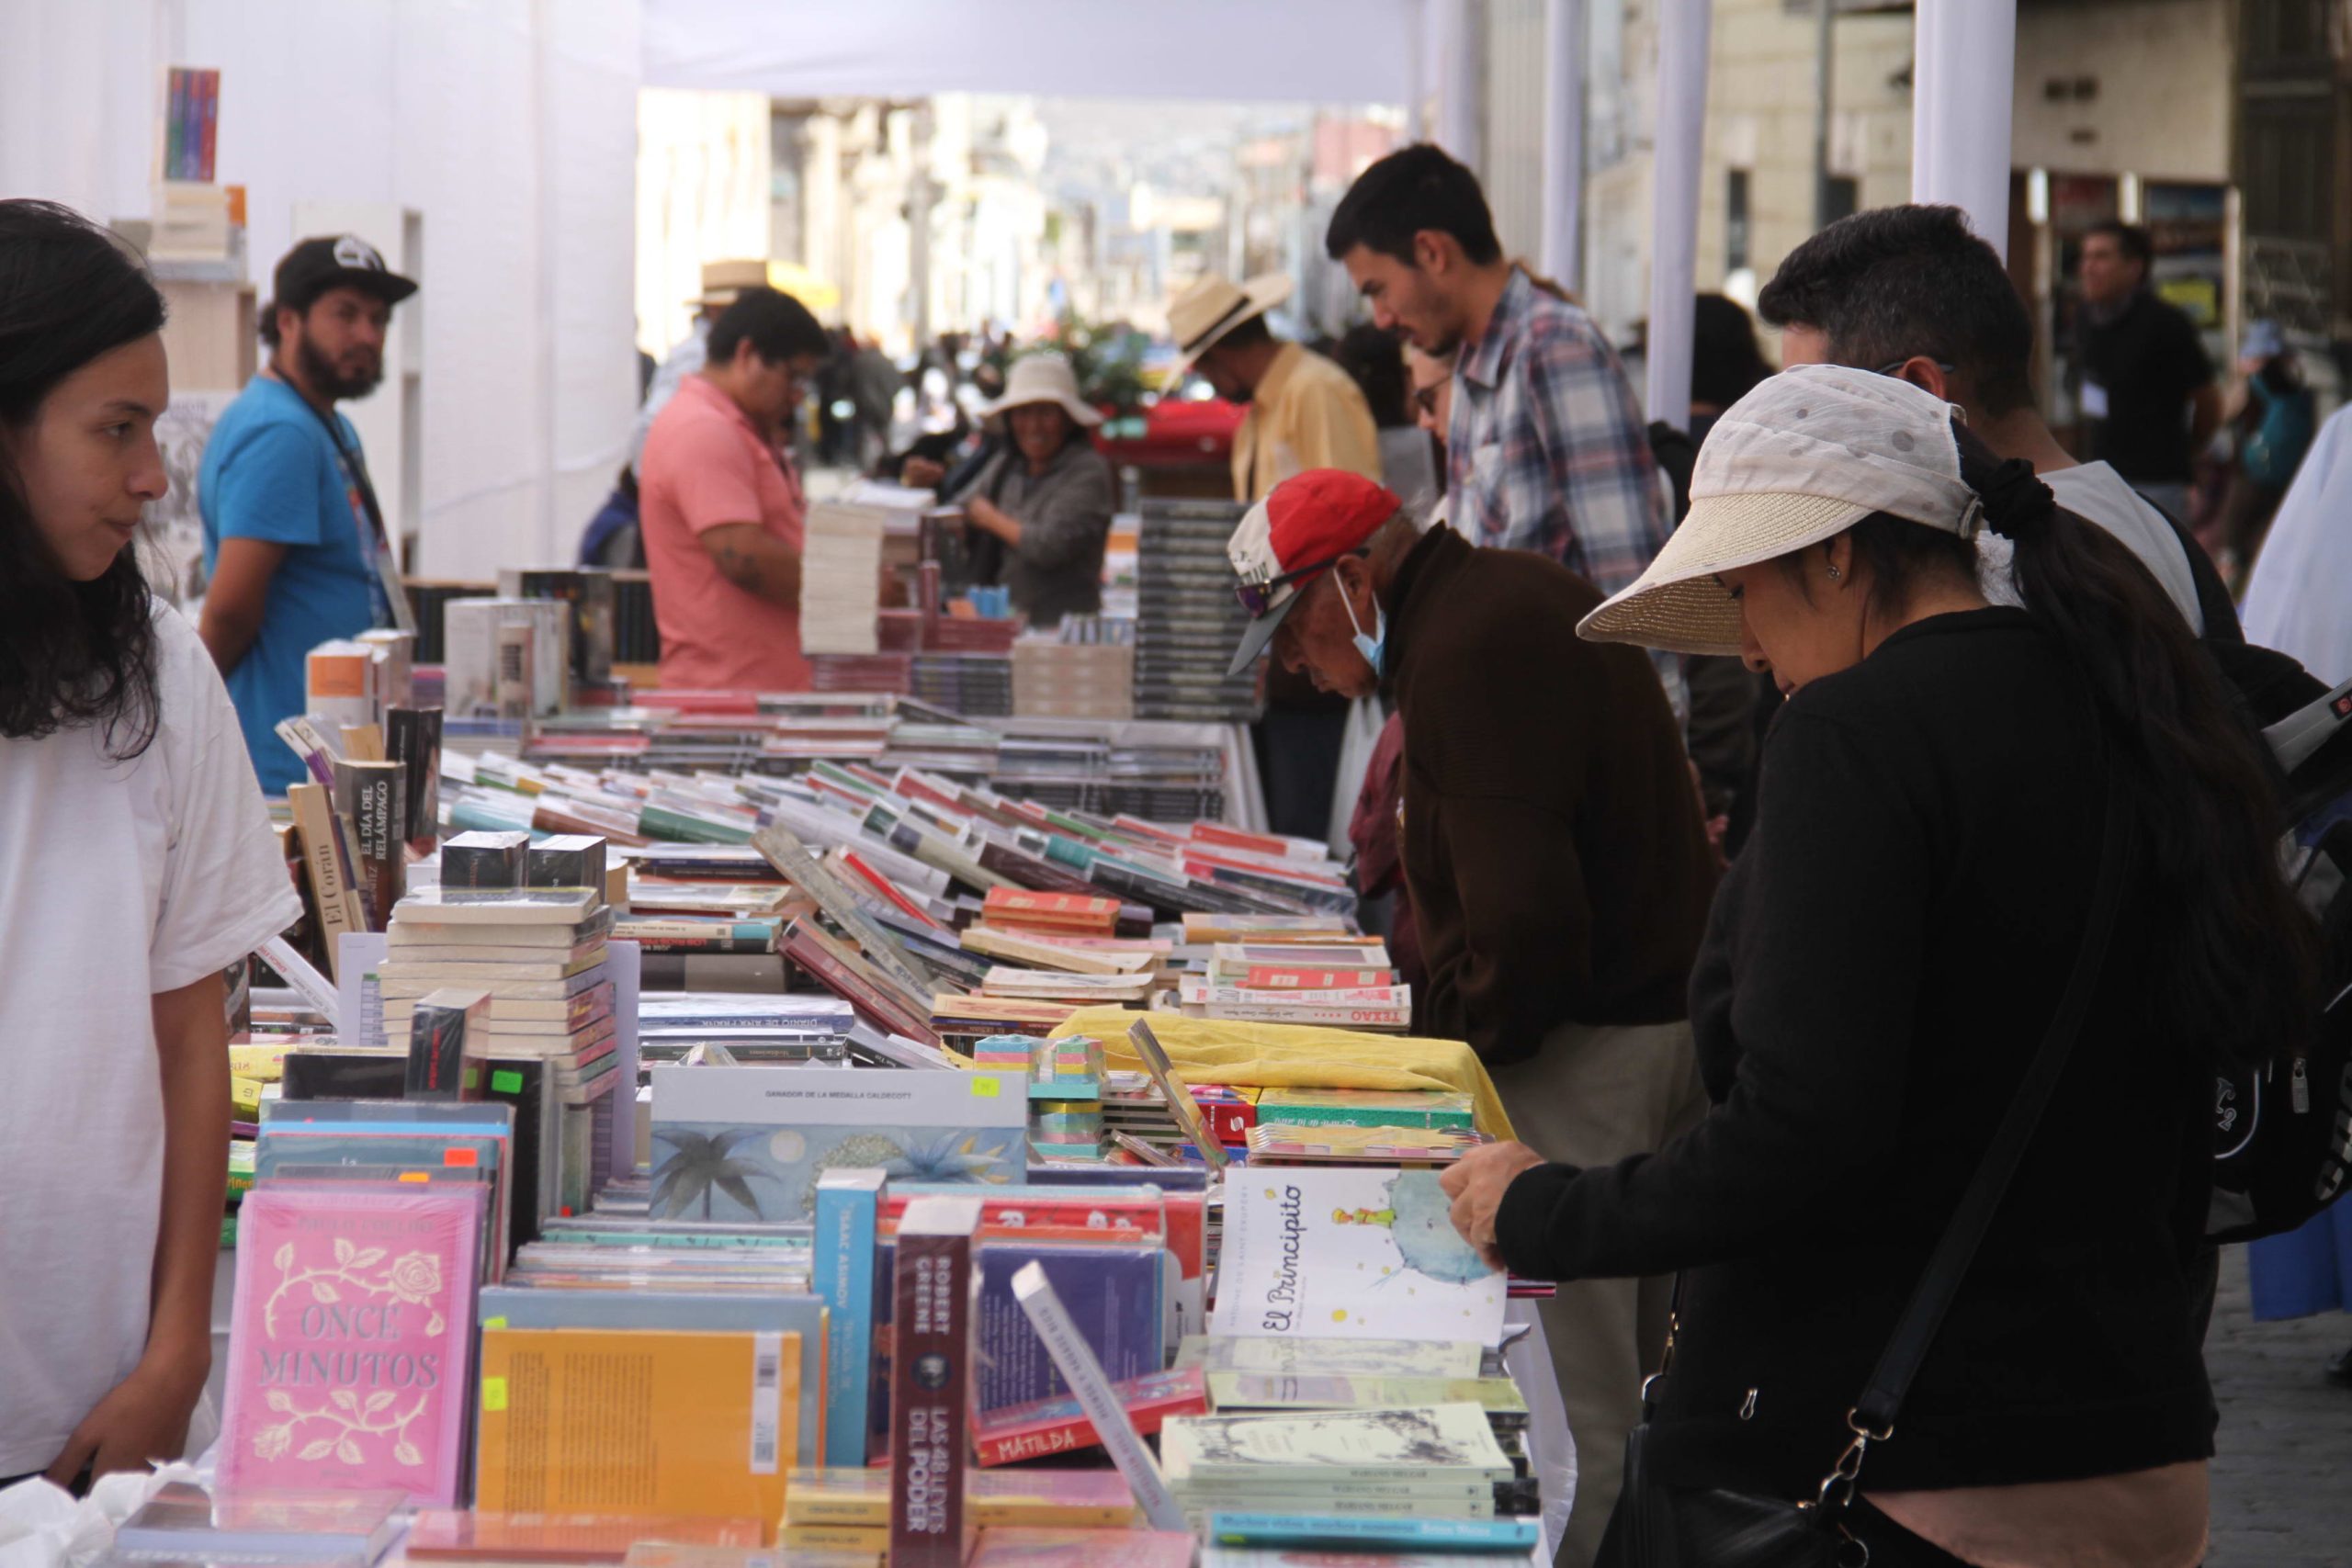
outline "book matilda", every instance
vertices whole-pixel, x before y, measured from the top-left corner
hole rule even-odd
[[[487,1191],[481,1186],[262,1183],[243,1202],[220,1468],[223,1489],[309,1492],[400,1491],[417,1505],[449,1506],[458,1501],[469,1376],[468,1355]]]

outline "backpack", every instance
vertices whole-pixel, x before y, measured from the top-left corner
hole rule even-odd
[[[2352,682],[2348,682],[2262,732],[2290,779],[2290,815],[2303,855],[2295,871],[2298,893],[2320,921],[2320,1013],[2308,1042],[2295,1052],[2257,1067],[2234,1068],[2216,1075],[2214,1194],[2207,1237],[2217,1244],[2250,1240],[2295,1229],[2336,1200],[2352,1179]]]
[[[2272,491],[2288,487],[2313,439],[2317,423],[2314,394],[2307,387],[2294,386],[2282,391],[2270,389],[2259,375],[2249,382],[2250,390],[2263,404],[2259,420],[2242,446],[2241,463],[2247,479]]]

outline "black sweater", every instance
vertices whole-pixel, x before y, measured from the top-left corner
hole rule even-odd
[[[1698,1058],[1714,1109],[1699,1128],[1659,1153],[1603,1168],[1537,1168],[1511,1184],[1498,1217],[1500,1247],[1514,1271],[1557,1280],[1683,1270],[1679,1336],[1648,1450],[1674,1484],[1755,1484],[1791,1498],[1808,1495],[1844,1443],[1843,1416],[1860,1392],[2049,1021],[2075,959],[2097,875],[2105,784],[2078,679],[2023,610],[1992,609],[1929,618],[1895,634],[1858,667],[1807,684],[1788,704],[1765,744],[1757,829],[1719,895],[1691,984]],[[2211,1169],[2208,1059],[2143,1002],[2149,934],[2165,912],[2129,886],[2104,976],[2053,1100],[1888,1442],[1872,1446],[1862,1482],[1868,1491],[2005,1483],[2102,1475],[2210,1456],[2216,1415],[2191,1323],[2187,1265],[2203,1230]]]

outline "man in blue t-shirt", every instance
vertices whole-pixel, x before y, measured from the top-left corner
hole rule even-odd
[[[334,408],[339,400],[368,396],[380,380],[390,307],[415,292],[417,284],[390,272],[374,248],[354,235],[302,240],[279,262],[261,328],[270,362],[223,412],[206,447],[198,486],[209,584],[198,633],[226,679],[260,783],[274,795],[305,777],[300,760],[275,733],[276,724],[306,710],[306,654],[316,645],[393,623],[389,550],[356,431]]]

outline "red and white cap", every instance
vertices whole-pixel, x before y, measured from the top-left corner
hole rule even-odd
[[[1307,586],[1338,560],[1361,549],[1376,531],[1397,513],[1403,503],[1393,492],[1357,473],[1329,468],[1307,470],[1282,482],[1248,511],[1227,544],[1228,558],[1240,581],[1237,593],[1254,616],[1229,667],[1229,675],[1243,671],[1262,653]]]

